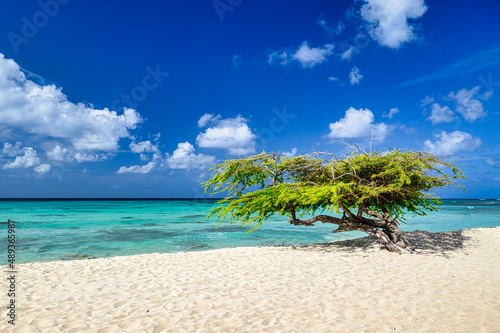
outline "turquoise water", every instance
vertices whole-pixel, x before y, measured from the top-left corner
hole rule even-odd
[[[207,211],[215,204],[210,200],[84,200],[62,201],[17,201],[0,201],[0,264],[7,264],[7,218],[16,221],[16,263],[74,259],[82,257],[93,257],[97,258],[148,253],[162,253],[186,251],[194,251],[243,246],[257,246],[291,244],[310,244],[366,236],[360,232],[331,233],[335,225],[318,223],[312,227],[290,225],[285,217],[276,216],[264,222],[260,230],[247,234],[248,228],[224,223],[217,229],[218,222],[216,218],[206,220]],[[401,227],[405,231],[420,230],[435,231],[444,231],[468,228],[500,226],[500,200],[444,200],[440,212],[433,212],[424,217],[414,217],[408,216],[409,222]]]

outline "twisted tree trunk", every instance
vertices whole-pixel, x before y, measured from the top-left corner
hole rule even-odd
[[[392,252],[405,253],[417,253],[403,234],[395,222],[386,211],[384,214],[369,210],[364,210],[363,212],[375,218],[364,218],[361,214],[355,215],[345,208],[347,215],[341,218],[325,215],[317,215],[310,219],[304,220],[297,219],[294,212],[289,224],[298,225],[312,225],[317,222],[337,224],[339,227],[333,231],[333,233],[356,230],[364,232],[378,239],[383,246],[388,250]]]

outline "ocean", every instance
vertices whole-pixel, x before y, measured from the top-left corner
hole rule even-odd
[[[277,215],[265,221],[259,230],[247,234],[249,228],[224,222],[218,227],[218,218],[206,219],[209,209],[215,205],[215,200],[0,200],[0,264],[5,265],[8,261],[7,239],[8,231],[7,219],[15,221],[16,264],[34,262],[96,258],[153,253],[170,253],[188,251],[198,251],[245,246],[262,246],[321,243],[350,238],[362,237],[367,235],[361,232],[348,232],[333,234],[336,225],[318,223],[311,227],[290,225],[286,217]],[[443,204],[439,212],[429,212],[427,216],[415,216],[407,215],[408,222],[401,227],[402,231],[424,230],[432,232],[471,228],[484,228],[500,226],[500,199],[482,199],[480,200],[442,200]]]

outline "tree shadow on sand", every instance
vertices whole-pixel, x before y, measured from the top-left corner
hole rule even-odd
[[[416,231],[404,233],[408,240],[414,247],[418,253],[427,254],[439,254],[444,255],[448,252],[459,250],[464,248],[464,244],[465,238],[462,230],[457,230],[445,232],[431,232],[416,230]],[[353,252],[377,250],[386,251],[385,247],[380,244],[377,239],[368,236],[361,238],[337,241],[333,242],[309,245],[296,245],[289,247],[296,250],[311,251],[332,252],[336,251]]]

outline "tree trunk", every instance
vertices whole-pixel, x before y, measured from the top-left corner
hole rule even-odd
[[[326,215],[318,215],[310,219],[302,220],[294,218],[290,220],[290,224],[297,225],[313,225],[313,223],[317,222],[337,224],[339,227],[333,231],[333,233],[356,230],[364,232],[378,239],[381,244],[385,246],[386,249],[392,252],[403,253],[417,253],[403,234],[398,227],[396,222],[387,214],[382,214],[377,212],[365,210],[365,213],[376,218],[371,219],[349,214],[349,217],[338,218]]]

